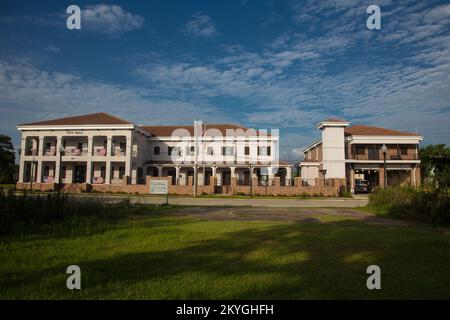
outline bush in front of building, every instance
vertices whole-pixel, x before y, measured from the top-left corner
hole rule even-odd
[[[450,200],[448,194],[441,192],[437,189],[423,188],[417,189],[409,187],[393,187],[391,188],[381,189],[381,188],[374,190],[369,196],[369,206],[379,212],[387,214],[397,218],[415,220],[436,225],[450,226]]]
[[[140,205],[131,205],[127,199],[117,203],[105,203],[98,199],[81,199],[71,198],[64,194],[30,195],[25,192],[24,195],[16,196],[12,191],[6,194],[0,193],[0,235],[12,234],[25,236],[31,234],[42,232],[61,233],[68,237],[72,234],[99,232],[107,230],[111,223],[117,222],[128,216],[141,214],[154,211],[156,206],[148,205],[144,206]]]

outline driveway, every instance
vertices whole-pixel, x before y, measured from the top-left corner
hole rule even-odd
[[[269,199],[259,198],[236,198],[230,197],[210,198],[198,197],[200,198],[186,197],[182,197],[178,196],[174,197],[168,197],[169,204],[176,205],[203,206],[238,206],[261,207],[303,207],[307,208],[316,207],[335,207],[348,208],[364,206],[368,204],[368,198],[362,198],[356,199],[350,198],[324,198],[316,199],[274,198]],[[124,197],[129,198],[131,203],[152,204],[160,204],[166,201],[165,197],[152,197],[128,196]],[[102,196],[103,198],[110,199],[116,198],[118,196]]]
[[[390,225],[409,225],[404,221],[400,221],[392,219],[378,217],[372,214],[358,211],[346,208],[281,208],[259,207],[188,207],[177,210],[172,214],[179,216],[191,217],[209,220],[233,220],[256,221],[304,222],[320,222],[324,223],[328,222],[345,221],[361,221],[369,224]]]

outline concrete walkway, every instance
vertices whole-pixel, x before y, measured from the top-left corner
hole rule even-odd
[[[201,197],[197,198],[176,196],[177,197],[168,197],[169,204],[176,205],[203,206],[240,206],[263,207],[334,207],[349,208],[363,206],[367,205],[369,199],[363,198],[354,199],[350,198],[329,198],[313,199],[273,198],[269,199],[259,198],[225,198],[207,198]],[[81,195],[71,195],[71,197],[86,197],[104,200],[107,202],[118,202],[128,198],[131,203],[148,204],[162,204],[166,202],[166,196],[152,196],[126,195],[91,195],[83,194]]]

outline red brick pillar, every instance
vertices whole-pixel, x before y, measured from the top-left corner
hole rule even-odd
[[[382,166],[380,166],[379,171],[379,183],[378,187],[383,188],[384,188],[384,167]]]
[[[273,180],[273,185],[274,187],[278,187],[279,189],[280,185],[280,177],[274,177]]]
[[[210,179],[210,194],[214,194],[215,192],[215,187],[217,178],[213,176],[211,176]]]
[[[237,179],[234,175],[232,178],[231,176],[231,180],[230,193],[232,194],[236,194],[237,184]]]

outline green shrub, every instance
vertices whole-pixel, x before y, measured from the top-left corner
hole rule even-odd
[[[410,219],[440,225],[450,226],[450,202],[448,194],[446,194],[434,189],[416,189],[409,187],[401,187],[397,188],[377,189],[369,195],[369,206],[395,217],[403,219]]]
[[[141,206],[130,204],[128,199],[123,200],[122,202],[110,204],[104,203],[97,199],[77,198],[70,198],[66,195],[51,194],[43,195],[30,195],[16,196],[12,191],[5,195],[0,194],[0,235],[9,234],[26,234],[43,231],[48,229],[72,232],[77,232],[105,226],[109,223],[118,221],[131,214],[138,214]]]

